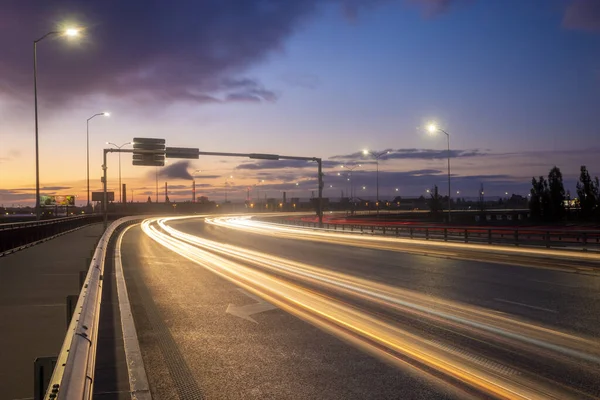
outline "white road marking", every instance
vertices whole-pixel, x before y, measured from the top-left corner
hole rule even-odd
[[[121,249],[122,239],[126,232],[135,225],[130,225],[119,235],[117,244],[114,255],[115,276],[123,336],[124,346],[128,370],[131,399],[151,400],[152,398],[146,373],[144,366],[138,339],[127,291],[121,258]]]
[[[512,304],[530,308],[533,309],[549,312],[553,313],[557,313],[558,311],[545,308],[526,304],[498,298],[494,298],[495,301],[497,301]]]
[[[259,323],[251,317],[251,315],[272,310],[277,308],[277,307],[267,302],[261,298],[250,293],[238,287],[238,290],[258,302],[243,306],[236,306],[232,304],[229,304],[226,310],[226,313],[245,319],[251,322]]]

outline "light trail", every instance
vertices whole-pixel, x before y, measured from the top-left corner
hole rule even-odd
[[[431,338],[409,332],[378,316],[304,286],[316,287],[364,300],[448,329],[461,332],[470,337],[536,354],[567,364],[585,363],[588,368],[598,369],[600,365],[600,350],[596,342],[492,313],[480,308],[443,300],[306,264],[295,262],[270,255],[204,239],[181,232],[169,226],[167,222],[178,218],[145,220],[142,227],[145,233],[162,245],[263,298],[267,301],[335,335],[376,356],[396,365],[434,371],[434,376],[442,376],[469,386],[489,396],[500,398],[521,398],[525,399],[550,398],[563,399],[592,397],[529,372],[514,368],[515,373],[505,376],[498,372],[499,361],[482,362],[467,352],[463,353],[438,343]]]
[[[423,249],[415,248],[415,245],[427,246],[427,255],[433,255],[454,257],[458,255],[450,251],[473,250],[507,254],[528,255],[587,261],[600,262],[600,254],[592,252],[568,252],[559,250],[527,248],[512,246],[506,246],[452,242],[432,241],[417,239],[409,239],[365,234],[347,231],[342,233],[338,230],[292,226],[255,220],[248,216],[223,216],[206,218],[206,223],[237,230],[275,237],[283,237],[298,240],[306,240],[355,246],[384,250],[409,252],[423,254]]]

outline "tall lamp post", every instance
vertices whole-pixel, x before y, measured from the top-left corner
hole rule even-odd
[[[348,176],[347,180],[350,181],[350,193],[349,198],[353,199],[354,195],[353,192],[353,187],[352,172],[357,168],[362,167],[362,164],[358,164],[356,165],[351,166],[345,165],[341,165],[341,168],[345,169],[350,172],[348,172]]]
[[[49,36],[58,35],[70,37],[78,36],[80,30],[75,28],[70,28],[63,31],[52,31],[47,33],[38,39],[33,41],[33,58],[34,80],[34,99],[35,121],[35,161],[36,183],[36,220],[40,220],[40,195],[39,172],[39,153],[38,130],[38,112],[37,89],[37,43]]]
[[[118,164],[119,184],[119,191],[120,195],[119,196],[119,202],[122,203],[122,194],[121,173],[121,154],[119,151],[118,156]],[[132,144],[132,142],[127,142],[119,146],[114,143],[110,142],[106,142],[107,145],[111,145],[120,150],[124,146]],[[88,183],[89,185],[89,180]]]
[[[450,135],[444,130],[438,127],[434,123],[429,124],[427,128],[429,132],[433,134],[439,131],[445,134],[447,138],[447,154],[448,176],[448,221],[450,224],[451,218],[451,185],[450,162],[450,155],[451,157],[450,148]]]
[[[106,117],[110,116],[110,113],[106,112],[101,112],[103,113],[97,113],[88,118],[86,123],[87,127],[86,132],[86,137],[87,159],[87,205],[89,208],[90,204],[90,183],[89,172],[90,168],[89,157],[89,124],[90,120],[91,120],[97,116],[106,116]]]
[[[363,152],[364,155],[369,155],[373,157],[376,161],[376,204],[377,214],[379,214],[379,180],[378,176],[379,168],[379,159],[384,156],[390,153],[390,151],[376,152],[370,151],[365,149]]]

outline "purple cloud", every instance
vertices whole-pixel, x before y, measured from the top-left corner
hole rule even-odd
[[[85,29],[81,39],[69,39],[51,35],[38,44],[39,87],[47,104],[57,106],[81,96],[97,94],[131,99],[140,102],[169,101],[186,101],[198,103],[208,103],[238,101],[247,102],[275,101],[278,95],[255,80],[242,76],[247,68],[263,60],[271,53],[283,49],[284,42],[304,20],[316,12],[319,5],[334,2],[344,5],[347,0],[288,0],[284,1],[262,0],[179,0],[176,5],[166,1],[130,0],[126,1],[106,0],[58,0],[13,1],[3,5],[0,21],[0,47],[4,50],[0,62],[0,96],[31,96],[31,42],[50,31],[62,28],[59,24],[74,21]],[[354,9],[378,3],[382,0],[362,0],[352,2]]]
[[[571,29],[589,31],[600,31],[600,1],[594,0],[572,0],[570,4],[566,8],[562,23],[564,27]]]

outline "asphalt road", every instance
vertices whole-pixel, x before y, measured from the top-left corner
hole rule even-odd
[[[193,247],[170,241],[175,252],[157,243],[138,228],[132,229],[123,238],[122,256],[131,303],[150,384],[155,398],[341,398],[453,398],[498,396],[502,389],[491,389],[486,382],[494,380],[499,388],[527,387],[535,397],[582,398],[600,396],[598,389],[598,323],[600,276],[530,267],[550,263],[545,257],[530,257],[524,266],[509,265],[514,260],[522,261],[523,256],[502,256],[455,249],[449,258],[439,251],[430,256],[327,242],[316,242],[255,234],[207,224],[197,219],[167,222],[168,226],[199,238],[237,247],[216,249],[220,259],[193,249],[211,247],[213,242],[196,243]],[[254,288],[276,308],[249,294]],[[255,252],[245,254],[239,248]]]

